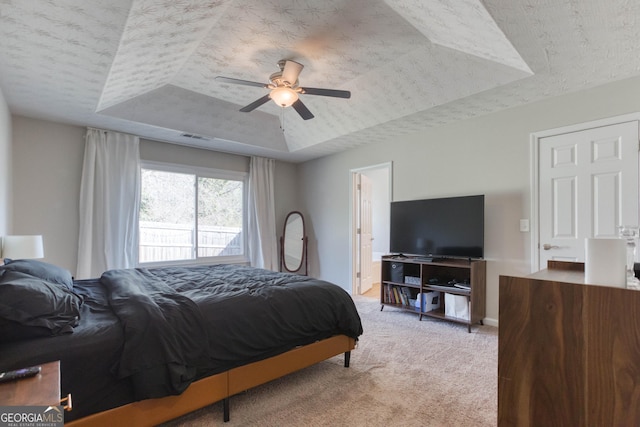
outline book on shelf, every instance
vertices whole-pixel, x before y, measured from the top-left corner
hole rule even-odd
[[[403,305],[407,306],[411,306],[410,301],[411,298],[410,289],[406,287],[402,287],[404,288],[401,288],[402,299]]]
[[[384,299],[386,303],[391,304],[396,304],[405,306],[409,307],[413,307],[412,300],[416,298],[416,296],[412,295],[412,291],[409,287],[397,286],[389,284],[384,284]]]
[[[394,301],[394,303],[400,304],[401,302],[400,295],[398,291],[397,287],[393,287]]]
[[[391,286],[387,284],[385,286],[385,302],[389,303],[393,303],[394,301],[392,286]]]

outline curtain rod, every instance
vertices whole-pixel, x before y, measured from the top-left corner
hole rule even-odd
[[[87,127],[87,130],[94,130],[102,132],[107,133],[108,131],[104,129],[102,129],[91,127]]]
[[[134,136],[139,138],[139,136],[137,135],[132,134],[123,132],[120,132],[112,130],[101,129],[93,127],[87,126],[87,130],[95,130],[101,132],[107,133],[110,132],[114,134],[118,134]]]

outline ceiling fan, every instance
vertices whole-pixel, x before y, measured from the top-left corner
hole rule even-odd
[[[278,105],[283,108],[292,106],[305,121],[315,117],[299,98],[299,94],[319,95],[324,96],[349,99],[351,95],[350,91],[329,89],[303,87],[299,86],[298,77],[304,66],[297,62],[290,60],[279,60],[278,64],[280,71],[272,74],[269,78],[268,84],[219,76],[217,76],[216,80],[227,83],[260,87],[270,89],[269,93],[239,110],[242,112],[250,112],[264,104],[271,99]]]

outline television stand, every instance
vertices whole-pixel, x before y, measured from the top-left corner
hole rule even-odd
[[[420,262],[446,262],[452,258],[440,257],[425,256],[422,256],[418,257],[414,257],[410,259]],[[465,261],[467,260],[466,258]]]
[[[381,311],[387,306],[418,314],[421,321],[424,316],[466,324],[470,333],[472,324],[482,324],[486,311],[486,261],[465,259],[425,257],[399,258],[395,256],[383,256],[381,266],[381,288],[380,293]],[[463,287],[455,286],[456,283],[466,285]]]

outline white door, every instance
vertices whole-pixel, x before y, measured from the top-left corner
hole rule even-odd
[[[357,174],[357,181],[359,205],[358,209],[359,213],[358,233],[359,239],[359,282],[360,293],[364,293],[371,289],[374,281],[373,276],[372,221],[372,187],[371,180],[366,176],[361,174]]]
[[[589,237],[618,237],[618,227],[622,225],[638,225],[638,121],[622,123],[542,138],[539,144],[539,250],[540,268],[546,268],[548,260],[584,261],[584,238]]]

